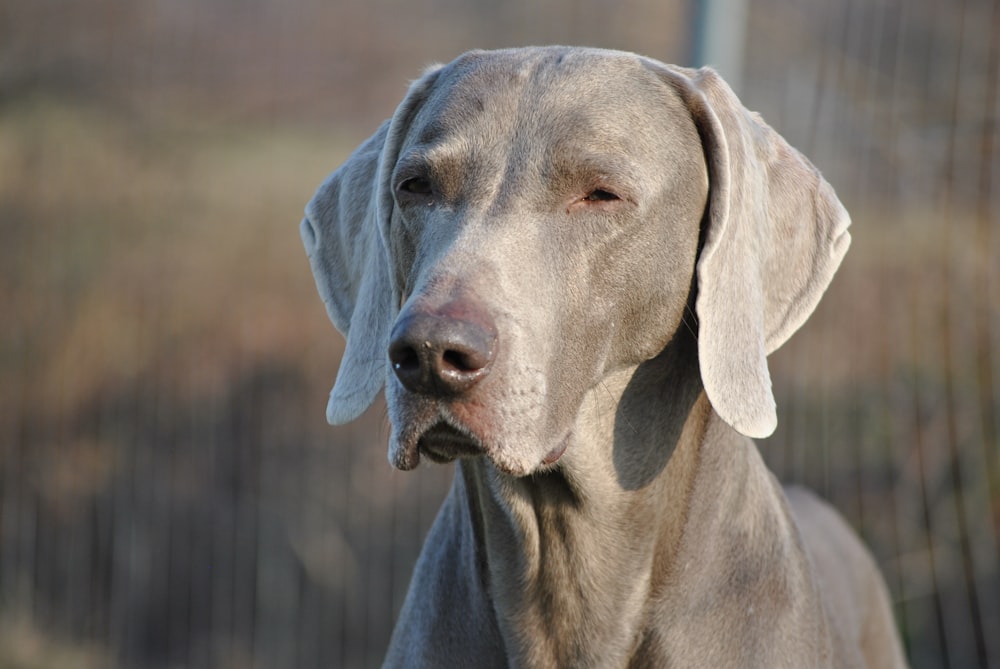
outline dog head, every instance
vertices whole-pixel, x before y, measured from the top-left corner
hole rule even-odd
[[[555,464],[567,446],[584,396],[610,373],[657,356],[683,322],[697,331],[701,379],[715,412],[735,429],[753,438],[769,435],[777,423],[766,358],[810,315],[847,249],[849,218],[833,192],[811,164],[742,104],[714,71],[675,68],[630,54],[598,50],[554,47],[468,53],[446,66],[432,68],[414,83],[393,116],[321,185],[308,207],[300,229],[321,296],[334,323],[348,342],[327,411],[332,424],[358,417],[385,385],[391,425],[390,462],[402,469],[414,468],[422,455],[438,461],[483,454],[508,475],[524,475]],[[692,285],[697,286],[696,322],[685,311]]]

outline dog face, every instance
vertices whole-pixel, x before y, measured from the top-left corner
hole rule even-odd
[[[525,474],[556,461],[565,447],[584,394],[614,367],[641,362],[660,351],[681,319],[693,270],[698,227],[707,192],[707,175],[694,123],[681,105],[639,62],[609,77],[604,62],[568,56],[518,60],[473,55],[431,75],[422,105],[410,123],[390,178],[394,206],[386,238],[403,305],[390,332],[390,354],[415,336],[410,348],[389,357],[393,370],[386,383],[395,463],[409,467],[419,452],[440,461],[462,454],[486,453],[503,472]],[[619,100],[644,95],[643,108],[673,109],[681,122],[667,122],[670,113],[623,122]],[[426,357],[443,356],[443,371],[418,355],[428,342],[434,350]],[[456,352],[468,348],[483,359],[463,362]],[[462,377],[459,367],[476,378],[449,384],[440,381]],[[406,375],[407,364],[417,367],[416,378]]]
[[[744,110],[714,73],[678,70],[628,54],[593,50],[546,48],[468,54],[414,82],[395,115],[320,187],[300,228],[319,288],[335,325],[348,336],[348,346],[327,414],[333,423],[351,419],[367,407],[384,382],[391,424],[390,461],[403,470],[416,466],[421,455],[437,461],[486,455],[500,471],[518,477],[555,465],[569,444],[583,397],[610,373],[656,356],[681,326],[693,283],[698,286],[697,326],[702,377],[715,410],[738,430],[756,436],[773,431],[774,411],[765,356],[791,334],[814,306],[847,246],[846,214],[815,170],[757,118]]]

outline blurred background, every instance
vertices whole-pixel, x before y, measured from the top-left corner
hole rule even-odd
[[[424,66],[470,49],[558,42],[621,48],[679,64],[716,63],[746,102],[822,169],[853,215],[853,247],[824,301],[807,325],[771,361],[779,410],[779,432],[759,445],[782,479],[807,483],[837,504],[873,549],[889,584],[913,667],[1000,668],[1000,159],[996,126],[1000,110],[1000,3],[990,0],[547,0],[401,2],[397,0],[0,0],[0,668],[261,668],[378,666],[421,542],[452,475],[448,466],[398,473],[387,464],[383,405],[344,428],[327,427],[323,411],[342,348],[318,298],[297,230],[303,207],[321,180],[385,119]]]

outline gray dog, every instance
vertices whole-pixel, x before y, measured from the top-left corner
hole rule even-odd
[[[849,246],[848,216],[832,190],[810,163],[741,103],[714,71],[680,69],[627,53],[555,47],[470,53],[417,79],[393,116],[321,186],[307,208],[301,231],[322,300],[348,344],[328,407],[328,421],[342,424],[360,415],[385,385],[391,427],[389,459],[396,468],[411,470],[422,459],[456,463],[455,481],[426,541],[385,660],[392,667],[627,667],[905,667],[883,580],[863,545],[834,511],[804,490],[783,490],[762,462],[753,440],[772,433],[777,419],[766,360],[811,314]]]

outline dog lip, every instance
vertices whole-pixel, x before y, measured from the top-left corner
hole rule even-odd
[[[568,439],[564,439],[557,447],[553,449],[543,458],[542,463],[543,466],[547,466],[555,464],[563,455],[566,451],[568,446]]]
[[[461,457],[470,457],[484,454],[482,444],[473,436],[445,422],[439,422],[427,430],[420,438],[418,442],[418,449],[433,461],[441,463],[449,462]]]

